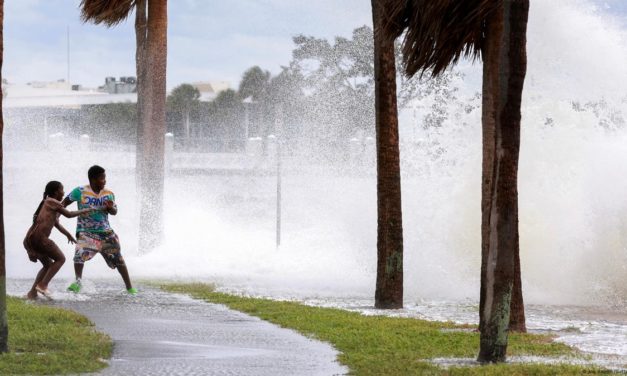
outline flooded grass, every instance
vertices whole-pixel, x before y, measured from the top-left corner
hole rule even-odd
[[[111,358],[112,342],[108,336],[95,330],[93,324],[83,316],[67,310],[28,302],[14,297],[7,297],[7,304],[9,331],[9,353],[0,355],[0,375],[14,375],[25,374],[32,375],[55,374],[73,374],[97,371],[107,366],[105,359]]]
[[[246,297],[216,292],[213,286],[202,284],[162,284],[161,288],[167,291],[191,294],[194,298],[225,305],[232,309],[249,314],[283,327],[296,330],[309,337],[330,343],[341,353],[338,357],[339,362],[350,368],[351,374],[360,375],[449,375],[525,375],[529,374],[540,375],[603,374],[612,372],[598,367],[579,364],[585,357],[576,350],[562,343],[552,342],[552,335],[527,334],[514,334],[510,336],[508,355],[522,359],[529,356],[529,362],[509,363],[500,365],[478,366],[474,362],[479,346],[479,334],[469,330],[473,326],[422,320],[413,318],[389,317],[373,315],[369,316],[336,308],[313,307],[296,302]],[[554,358],[558,361],[554,365],[546,361],[537,362],[532,359]],[[434,359],[452,359],[445,365],[435,363]]]

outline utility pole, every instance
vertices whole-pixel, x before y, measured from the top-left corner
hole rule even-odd
[[[276,152],[277,174],[277,179],[276,224],[276,248],[279,249],[281,242],[281,220],[282,182],[281,170],[282,170],[281,155],[282,133],[282,109],[280,105],[277,110],[275,121],[275,130],[276,136],[275,140],[276,144]]]
[[[245,123],[245,142],[247,143],[250,136],[249,137],[250,121],[250,116],[251,106],[253,105],[253,101],[252,96],[249,96],[242,101],[244,107]]]

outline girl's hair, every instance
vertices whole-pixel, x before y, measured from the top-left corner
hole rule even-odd
[[[35,212],[33,216],[33,223],[35,223],[37,217],[42,207],[44,202],[47,197],[51,196],[58,191],[58,189],[63,186],[60,182],[56,181],[51,181],[46,184],[45,190],[43,194],[43,198]]]

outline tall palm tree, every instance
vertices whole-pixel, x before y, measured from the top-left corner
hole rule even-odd
[[[485,203],[486,221],[490,231],[487,243],[487,255],[481,265],[486,269],[482,275],[484,282],[483,292],[484,297],[481,320],[481,346],[478,360],[482,362],[505,361],[507,345],[507,327],[513,323],[524,330],[524,316],[510,315],[510,305],[516,312],[517,304],[523,305],[520,281],[516,282],[516,271],[520,277],[518,215],[518,165],[520,141],[521,101],[526,68],[526,31],[528,18],[529,0],[506,0],[486,22],[486,40],[482,50],[484,65],[482,123],[491,131],[484,131],[484,138],[489,133],[494,143],[489,147],[491,154],[490,203]],[[514,302],[515,296],[520,301]]]
[[[383,25],[386,19],[385,13],[389,0],[371,0],[372,5],[374,32],[374,56],[377,166],[377,200],[378,218],[377,251],[378,256],[375,301],[376,308],[401,308],[403,304],[403,243],[399,144],[396,87],[396,70],[394,38],[383,33]]]
[[[165,135],[166,131],[165,116],[166,90],[167,30],[167,0],[81,0],[82,20],[98,24],[103,23],[111,27],[126,19],[134,8],[136,12],[135,28],[136,32],[136,66],[138,82],[138,136],[136,154],[136,172],[140,201],[140,244],[150,249],[161,241],[163,201]]]
[[[8,352],[8,326],[6,296],[6,274],[5,257],[6,253],[5,242],[3,204],[4,199],[3,184],[3,152],[2,148],[3,142],[3,129],[4,127],[2,109],[2,100],[3,96],[0,96],[0,353],[4,353]],[[0,0],[0,82],[2,82],[2,76],[1,71],[3,60],[3,37],[4,1]]]
[[[398,0],[393,2],[385,26],[386,33],[395,38],[406,30],[403,46],[405,68],[408,75],[430,70],[432,75],[438,75],[462,56],[482,57],[484,61],[482,117],[483,139],[482,218],[482,251],[480,309],[480,328],[481,334],[479,362],[499,362],[505,360],[508,329],[524,330],[524,309],[520,276],[517,177],[520,135],[520,110],[523,84],[526,71],[526,30],[529,0],[469,0],[461,2],[453,0],[428,1],[424,0]]]

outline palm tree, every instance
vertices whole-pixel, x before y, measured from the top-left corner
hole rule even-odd
[[[383,32],[383,25],[386,19],[385,13],[389,0],[372,0],[372,5],[374,32],[374,57],[377,164],[377,200],[378,218],[377,251],[378,259],[375,298],[375,307],[380,308],[403,308],[403,243],[399,144],[396,87],[396,69],[394,39]]]
[[[479,362],[504,362],[507,345],[508,328],[524,330],[524,309],[520,278],[517,177],[520,136],[520,107],[526,67],[526,30],[529,0],[469,0],[461,2],[453,0],[430,1],[424,0],[397,0],[391,5],[385,28],[388,35],[396,37],[406,30],[403,46],[405,68],[408,75],[429,70],[434,77],[464,56],[481,56],[483,60],[483,110],[482,117],[483,139],[482,222],[482,253],[480,307],[480,329],[481,333]]]
[[[6,253],[5,242],[3,201],[4,197],[3,190],[3,153],[2,149],[3,139],[3,125],[2,102],[4,95],[0,97],[0,353],[4,353],[8,352],[8,326],[6,296],[6,274],[5,257]],[[4,1],[0,0],[0,82],[2,82],[2,76],[1,71],[3,60],[3,37]]]
[[[136,32],[136,66],[138,81],[138,137],[136,153],[136,166],[140,204],[140,244],[150,249],[160,242],[162,230],[163,190],[164,182],[164,155],[166,126],[165,119],[166,85],[167,31],[167,0],[81,0],[82,20],[98,24],[103,23],[111,27],[126,19],[134,8],[136,12],[135,28]]]
[[[172,111],[179,113],[181,116],[185,137],[185,141],[189,147],[190,144],[190,139],[192,132],[190,118],[192,111],[197,110],[199,103],[200,94],[199,90],[190,84],[182,84],[173,89],[171,93],[166,100],[168,107]]]

